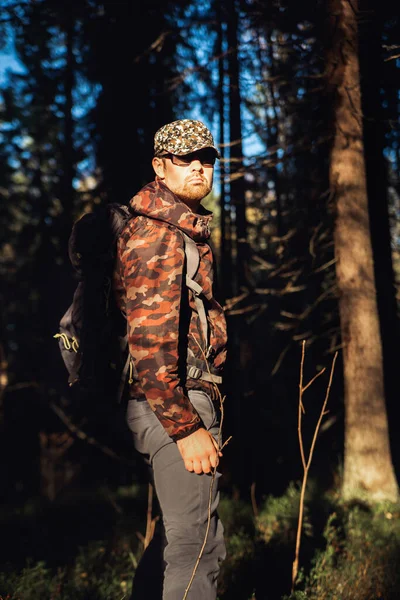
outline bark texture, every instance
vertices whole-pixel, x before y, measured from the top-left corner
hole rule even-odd
[[[357,21],[357,1],[331,0],[329,18],[331,46],[328,58],[328,83],[334,95],[334,125],[330,172],[330,186],[336,200],[335,249],[343,350],[345,393],[345,433],[343,499],[361,499],[374,502],[383,500],[396,501],[399,493],[391,456],[385,398],[381,339],[377,305],[370,231],[364,154],[358,54]]]

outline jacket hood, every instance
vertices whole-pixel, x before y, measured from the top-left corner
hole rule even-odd
[[[131,209],[137,214],[153,218],[174,225],[180,229],[194,240],[198,242],[206,240],[210,237],[210,222],[212,218],[212,213],[200,206],[199,213],[193,213],[186,204],[185,204],[160,181],[156,180],[143,187],[131,200],[130,205]]]

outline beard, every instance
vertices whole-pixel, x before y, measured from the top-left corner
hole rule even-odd
[[[189,181],[185,182],[181,188],[175,191],[175,193],[180,199],[184,201],[186,200],[194,202],[199,202],[200,201],[211,192],[212,187],[212,183],[205,179],[203,181],[194,183],[193,181]]]

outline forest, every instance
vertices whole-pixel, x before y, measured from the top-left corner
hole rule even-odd
[[[126,428],[124,406],[101,398],[83,403],[72,391],[55,336],[78,282],[68,254],[69,235],[76,219],[112,202],[126,204],[143,185],[153,180],[153,138],[158,128],[174,119],[199,118],[211,131],[222,156],[215,167],[214,188],[203,204],[214,213],[211,242],[217,258],[219,298],[227,318],[229,346],[221,393],[223,447],[220,512],[228,549],[218,583],[218,600],[398,600],[400,596],[400,438],[397,433],[400,331],[400,16],[397,3],[386,0],[198,0],[82,0],[68,3],[55,0],[0,0],[0,53],[13,54],[21,68],[8,70],[0,82],[0,307],[0,600],[129,600],[134,573],[159,519],[157,500]]]

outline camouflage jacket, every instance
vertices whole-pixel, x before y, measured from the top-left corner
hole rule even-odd
[[[185,256],[183,231],[195,241],[200,254],[200,261],[195,280],[203,289],[203,296],[209,328],[208,363],[215,373],[221,373],[226,357],[226,323],[223,310],[213,296],[213,253],[207,241],[210,235],[209,227],[212,214],[201,207],[201,214],[195,214],[162,183],[156,179],[131,199],[130,206],[138,216],[130,221],[119,238],[114,283],[114,288],[118,304],[127,317],[129,348],[133,358],[137,377],[130,387],[130,398],[145,397],[170,437],[175,440],[185,437],[201,427],[202,423],[187,395],[187,389],[205,389],[215,395],[214,384],[186,377],[186,364],[188,347],[196,358],[204,360],[202,332],[199,318],[194,301],[185,284]]]

